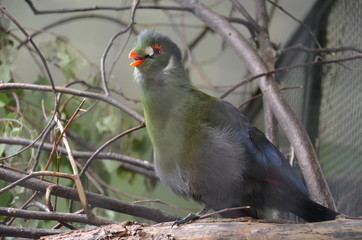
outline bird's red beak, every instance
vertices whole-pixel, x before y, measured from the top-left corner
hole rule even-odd
[[[145,58],[143,56],[139,55],[133,50],[129,53],[129,56],[127,57],[132,58],[137,61],[135,61],[131,63],[130,62],[130,66],[137,66],[144,62]]]

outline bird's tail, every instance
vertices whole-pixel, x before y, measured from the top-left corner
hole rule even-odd
[[[336,212],[313,201],[307,198],[303,200],[303,204],[299,204],[294,207],[290,211],[296,215],[304,219],[305,221],[309,222],[313,222],[328,221],[333,220],[340,214]]]

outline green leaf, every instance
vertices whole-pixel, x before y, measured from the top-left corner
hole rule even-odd
[[[10,99],[4,94],[0,93],[0,107],[3,107],[7,105],[10,101]]]
[[[0,81],[5,82],[9,82],[11,79],[11,70],[12,72],[15,68],[15,66],[7,64],[1,64],[0,67]]]
[[[7,192],[2,193],[0,199],[0,206],[8,206],[11,202],[13,197],[11,193],[9,191],[5,191]],[[2,189],[2,188],[7,186],[8,184],[8,183],[4,181],[0,181],[0,189]]]
[[[96,127],[99,133],[104,133],[109,132],[113,133],[117,132],[118,129],[120,125],[120,117],[112,114],[100,119],[96,122]]]
[[[42,75],[38,75],[37,80],[36,79],[35,84],[43,85],[47,85],[48,83],[48,81],[46,77]]]

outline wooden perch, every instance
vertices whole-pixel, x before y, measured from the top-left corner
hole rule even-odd
[[[121,223],[73,231],[56,235],[46,236],[41,238],[42,240],[79,239],[77,240],[90,239],[163,239],[167,240],[172,239],[206,239],[210,240],[215,239],[251,239],[255,240],[262,239],[295,239],[302,240],[345,239],[362,239],[362,220],[358,219],[340,219],[333,221],[313,223],[296,223],[276,221],[270,220],[269,222],[263,221],[254,222],[250,221],[245,222],[245,217],[238,219],[225,219],[199,220],[190,224],[187,224],[176,227],[171,227],[172,223],[168,222],[149,226],[144,224],[134,223],[129,221]]]

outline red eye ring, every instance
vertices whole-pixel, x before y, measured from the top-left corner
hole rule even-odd
[[[162,53],[163,52],[163,48],[159,45],[158,44],[154,44],[152,47],[153,50],[155,55],[158,55]]]

